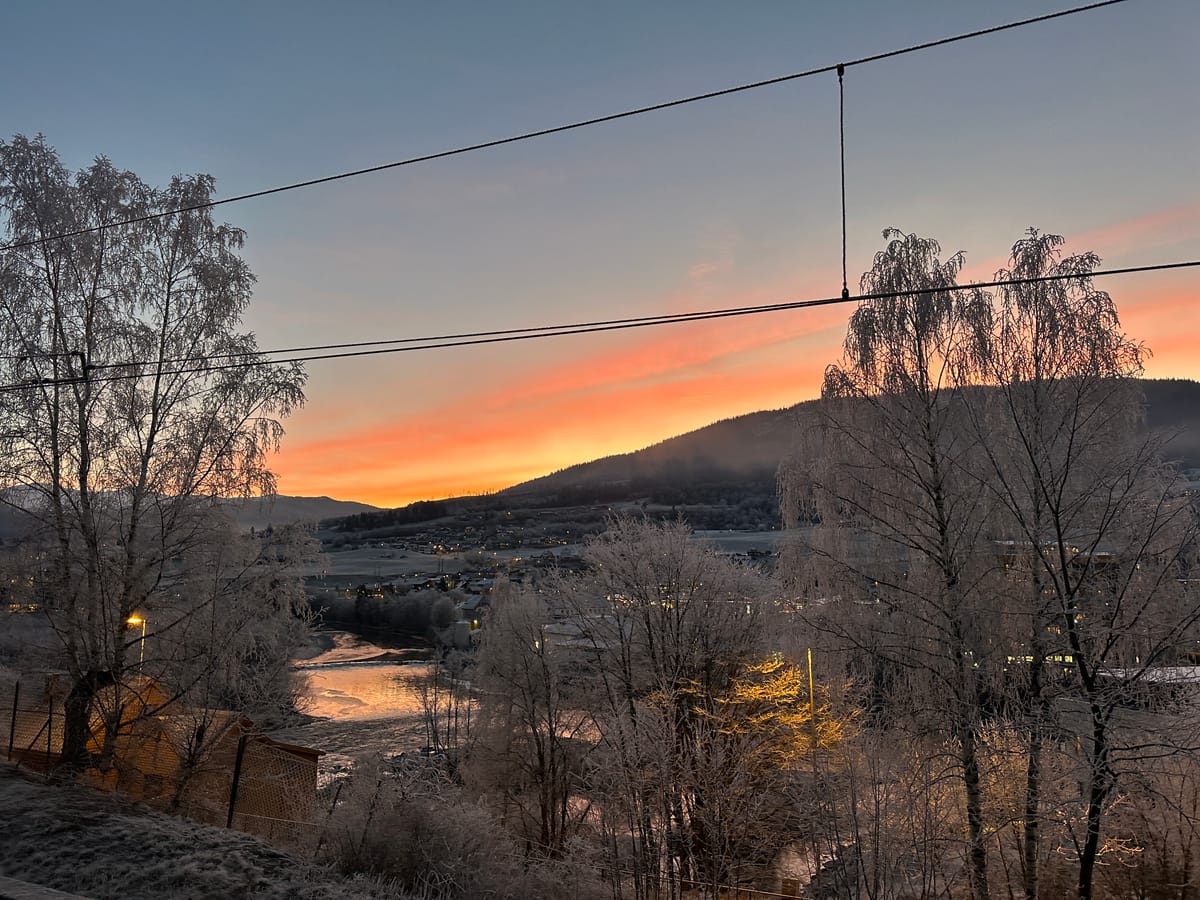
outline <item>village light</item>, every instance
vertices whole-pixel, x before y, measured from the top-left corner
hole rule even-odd
[[[126,620],[127,625],[135,628],[140,626],[141,631],[139,643],[139,669],[144,665],[144,647],[147,622],[145,618],[136,613],[132,613]]]

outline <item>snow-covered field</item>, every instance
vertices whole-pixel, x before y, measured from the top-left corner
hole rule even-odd
[[[315,587],[337,588],[360,583],[373,583],[393,580],[417,573],[459,572],[465,565],[460,555],[437,556],[378,544],[349,550],[341,549],[329,551],[319,560],[301,568],[301,574],[318,577]]]

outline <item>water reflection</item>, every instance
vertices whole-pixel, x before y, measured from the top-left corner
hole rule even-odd
[[[378,643],[347,632],[323,630],[317,634],[318,645],[311,649],[307,659],[297,660],[296,667],[308,677],[308,701],[304,709],[310,715],[341,720],[381,719],[414,715],[422,712],[418,684],[429,675],[428,648],[416,645],[415,641],[392,641],[380,638]],[[379,645],[384,643],[395,644],[389,647]]]

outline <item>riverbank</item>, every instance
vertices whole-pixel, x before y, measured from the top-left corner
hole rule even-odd
[[[329,622],[312,631],[309,641],[292,653],[293,664],[298,668],[349,662],[385,661],[406,662],[427,660],[433,657],[434,649],[422,636],[392,629],[378,628],[357,628],[348,623]]]

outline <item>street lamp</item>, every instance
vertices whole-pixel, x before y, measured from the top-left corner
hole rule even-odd
[[[137,613],[132,613],[126,621],[126,624],[131,627],[140,627],[141,631],[139,643],[139,669],[142,668],[144,661],[144,647],[147,623],[146,619]]]

